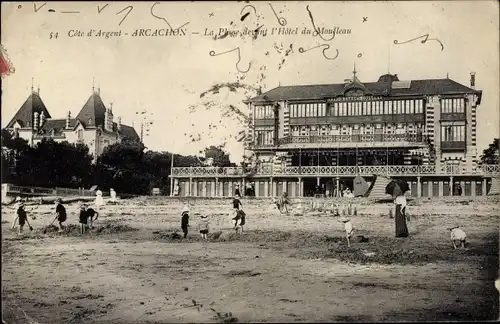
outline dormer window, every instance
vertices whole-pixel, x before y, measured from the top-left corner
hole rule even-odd
[[[88,124],[91,125],[92,125],[92,118],[89,118]]]

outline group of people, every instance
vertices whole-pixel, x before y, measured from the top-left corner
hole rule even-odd
[[[33,228],[29,222],[25,204],[25,200],[20,197],[16,197],[14,209],[15,209],[15,217],[12,223],[11,229],[13,230],[18,225],[18,235],[22,235],[23,229],[27,223],[31,232]],[[93,222],[98,219],[99,213],[92,208],[91,208],[86,204],[81,204],[80,207],[79,223],[81,224],[81,233],[84,234],[86,230],[93,227]],[[67,214],[66,207],[63,205],[62,198],[55,199],[55,217],[49,226],[54,224],[57,220],[59,230],[57,231],[62,232],[66,226],[64,224],[67,220]],[[32,216],[33,221],[37,217]]]
[[[232,204],[234,213],[234,217],[231,219],[235,222],[233,227],[237,232],[239,228],[243,233],[243,227],[246,223],[245,219],[246,215],[243,209],[243,205],[241,202],[240,197],[238,193],[236,193],[233,199]],[[199,218],[198,225],[198,229],[202,239],[207,240],[210,229],[210,223],[209,219],[207,215],[197,212],[193,214]],[[186,239],[189,231],[190,223],[190,209],[187,203],[184,203],[181,214],[181,227],[183,235]]]
[[[207,240],[208,238],[209,231],[210,227],[209,220],[207,215],[203,215],[197,212],[193,215],[199,217],[198,229],[202,238],[202,239]],[[182,228],[184,238],[187,238],[188,232],[188,230],[190,226],[189,221],[190,221],[190,217],[189,216],[190,210],[189,206],[185,203],[182,211],[181,218],[181,230]]]

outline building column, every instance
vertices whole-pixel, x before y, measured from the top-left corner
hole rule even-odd
[[[433,195],[433,181],[428,181],[428,197],[432,197]]]
[[[303,181],[302,177],[299,177],[298,180],[298,195],[296,196],[300,197],[303,197]]]
[[[465,181],[460,181],[460,185],[462,189],[461,194],[461,196],[465,196],[465,190],[466,192],[465,187]]]
[[[336,177],[336,187],[335,189],[336,193],[336,197],[340,197],[340,181],[339,177]]]
[[[421,181],[421,177],[419,176],[417,176],[417,197],[421,197],[422,192],[421,183],[422,185]]]
[[[264,183],[264,195],[262,196],[267,197],[269,196],[269,181],[266,180]]]
[[[224,182],[219,182],[219,196],[223,197],[224,195]]]
[[[316,178],[317,182],[318,187],[320,184],[320,177],[318,177]]]
[[[453,196],[454,192],[454,181],[453,183],[454,179],[453,176],[450,176],[450,196]]]
[[[210,194],[211,192],[210,196],[212,197],[215,197],[216,195],[216,180],[211,180],[210,183],[211,184],[210,189]]]
[[[283,193],[287,192],[286,193],[288,194],[287,190],[288,188],[287,183],[288,183],[285,179],[283,182]]]
[[[482,195],[485,196],[487,195],[487,178],[483,178],[482,187]]]
[[[297,193],[297,186],[295,182],[294,181],[292,186],[290,195],[293,197],[297,197],[298,196]]]
[[[216,197],[219,195],[219,187],[218,189],[219,184],[219,180],[216,176],[214,186],[214,191],[213,196]]]
[[[443,181],[441,180],[440,179],[438,183],[439,185],[439,192],[438,194],[440,197],[443,196]]]
[[[192,194],[192,186],[193,186],[192,182],[192,178],[190,176],[189,180],[189,184],[188,189],[186,194],[187,196],[191,196]]]
[[[202,197],[207,197],[207,181],[203,181],[201,184],[202,186]]]
[[[471,196],[476,196],[476,180],[472,180],[474,181],[471,181]]]
[[[275,181],[271,178],[271,191],[272,189],[271,195],[272,197],[276,197],[277,195],[277,182]]]
[[[193,196],[198,196],[198,181],[194,181],[193,184]]]
[[[233,186],[233,182],[231,179],[228,183],[228,192],[230,197],[232,197],[234,195]]]
[[[255,196],[258,197],[259,197],[260,189],[259,190],[260,186],[260,182],[258,181],[253,182],[255,183],[254,192],[255,190]]]

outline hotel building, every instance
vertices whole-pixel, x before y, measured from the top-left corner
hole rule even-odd
[[[179,189],[179,196],[232,196],[236,185],[242,188],[250,181],[254,186],[256,196],[277,196],[286,191],[291,196],[312,195],[316,187],[327,188],[331,193],[335,188],[352,187],[353,178],[360,176],[369,183],[378,175],[408,180],[413,196],[444,196],[456,194],[454,187],[460,187],[460,195],[485,195],[489,189],[489,179],[499,173],[498,166],[484,165],[479,167],[476,140],[477,125],[476,112],[481,103],[482,91],[475,89],[475,74],[471,73],[470,86],[465,86],[450,79],[400,80],[397,75],[384,74],[376,82],[362,83],[354,69],[352,78],[338,84],[281,86],[246,101],[250,117],[246,137],[246,149],[254,153],[257,161],[253,168],[186,167],[173,169],[172,176]]]

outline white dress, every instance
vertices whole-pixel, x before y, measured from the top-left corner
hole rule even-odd
[[[98,190],[97,189],[96,194],[95,204],[98,208],[99,206],[103,206],[105,205],[104,200],[102,196],[102,191]]]
[[[110,190],[110,201],[114,203],[116,202],[116,191],[112,190]]]

